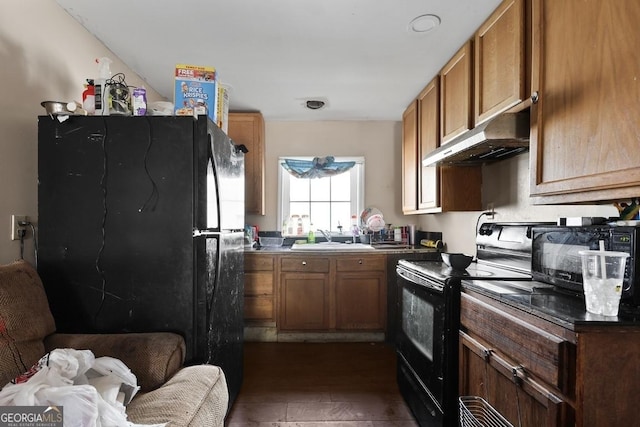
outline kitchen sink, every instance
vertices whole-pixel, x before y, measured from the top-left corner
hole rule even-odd
[[[294,243],[291,247],[292,250],[301,251],[364,251],[375,250],[375,248],[368,244],[357,243],[335,242],[321,242],[319,243],[304,243],[300,244]]]

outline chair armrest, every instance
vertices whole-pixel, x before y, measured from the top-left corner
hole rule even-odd
[[[172,377],[184,364],[186,349],[184,340],[179,334],[161,332],[153,333],[92,334],[68,334],[54,333],[45,338],[44,342],[46,351],[50,351],[56,348],[62,348],[87,349],[92,351],[96,357],[108,356],[120,359],[136,375],[141,391],[148,391],[156,389]]]

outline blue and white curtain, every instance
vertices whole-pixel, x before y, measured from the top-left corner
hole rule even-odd
[[[326,156],[324,157],[315,157],[311,160],[291,159],[284,159],[282,166],[292,175],[298,178],[320,178],[338,175],[351,169],[357,163],[353,161],[336,162],[334,156]]]

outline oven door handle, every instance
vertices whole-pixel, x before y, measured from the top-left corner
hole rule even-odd
[[[411,283],[419,285],[430,289],[439,293],[443,293],[444,287],[443,285],[433,282],[427,278],[421,277],[404,269],[398,267],[396,270],[397,275],[403,279]]]

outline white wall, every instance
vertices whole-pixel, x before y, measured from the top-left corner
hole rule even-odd
[[[293,122],[283,122],[269,121],[265,123],[266,201],[266,216],[249,215],[246,219],[247,223],[259,226],[261,230],[280,230],[277,223],[278,201],[278,158],[284,156],[365,156],[365,205],[380,208],[387,223],[398,224],[406,223],[401,210],[401,196],[400,192],[401,178],[401,123],[390,121],[377,122],[373,121]]]
[[[128,85],[144,85],[143,81],[52,0],[21,0],[17,1],[3,1],[0,6],[0,116],[0,263],[6,263],[19,258],[20,250],[19,241],[10,241],[10,218],[11,214],[26,215],[33,220],[37,220],[37,116],[46,113],[39,103],[44,100],[68,101],[81,99],[85,78],[95,78],[98,71],[94,59],[105,55],[113,60],[112,72],[124,72]],[[25,258],[33,262],[33,239],[28,239],[25,250]],[[146,84],[149,101],[161,100],[160,95]]]
[[[482,216],[480,223],[487,221],[499,222],[546,221],[556,222],[558,217],[571,217],[590,216],[613,217],[618,216],[618,212],[612,204],[600,205],[532,205],[529,199],[529,153],[495,163],[483,166],[483,206],[490,202],[494,202],[496,214],[492,221]],[[422,230],[443,232],[443,240],[447,245],[447,251],[475,254],[475,228],[479,215],[482,211],[465,213],[459,212],[420,216],[419,223]]]

